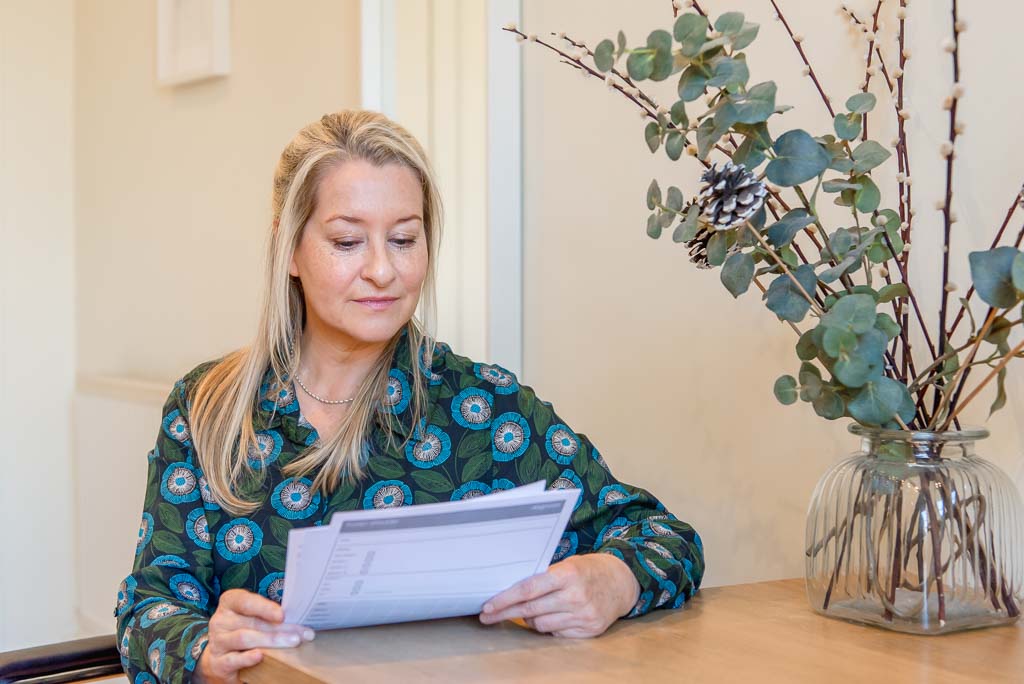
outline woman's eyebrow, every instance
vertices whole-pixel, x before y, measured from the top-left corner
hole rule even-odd
[[[324,222],[329,223],[336,220],[344,221],[349,223],[360,224],[365,223],[364,219],[356,216],[351,216],[343,214],[339,214],[328,217]],[[422,217],[418,214],[414,214],[398,219],[394,224],[402,223],[413,220],[417,220],[422,221]]]

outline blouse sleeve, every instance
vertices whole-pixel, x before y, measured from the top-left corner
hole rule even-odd
[[[699,589],[704,570],[702,540],[691,526],[675,517],[648,491],[616,480],[598,451],[584,434],[575,432],[556,415],[550,403],[539,400],[531,387],[520,385],[514,380],[497,390],[492,427],[492,451],[497,462],[496,477],[519,485],[545,478],[549,488],[578,488],[583,491],[552,561],[558,561],[576,553],[596,552],[613,554],[625,562],[640,584],[640,597],[628,617],[638,616],[658,607],[678,608]]]
[[[208,621],[219,595],[219,586],[215,575],[206,515],[208,496],[204,479],[196,463],[189,430],[184,384],[179,380],[163,408],[163,418],[154,449],[149,454],[147,485],[132,574],[123,580],[119,588],[115,610],[118,642],[123,667],[131,682],[187,682],[206,644]]]

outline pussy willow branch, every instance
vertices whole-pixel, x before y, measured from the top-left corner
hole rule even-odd
[[[775,11],[790,37],[801,57],[805,66],[809,71],[809,75],[812,79],[832,119],[835,119],[835,113],[828,97],[824,91],[818,78],[805,53],[800,42],[794,39],[794,34],[789,24],[775,0],[770,0]]]
[[[947,337],[946,326],[949,292],[947,288],[949,281],[949,257],[951,237],[951,208],[953,192],[953,169],[955,142],[957,134],[956,116],[958,107],[959,96],[954,90],[950,107],[949,124],[949,144],[951,148],[946,159],[946,189],[943,207],[944,234],[942,292],[939,326],[939,350],[944,349]],[[951,0],[953,37],[952,65],[953,69],[953,89],[958,87],[960,80],[958,0]],[[939,398],[937,394],[935,405],[938,408]]]
[[[877,0],[876,7],[873,16],[873,22],[871,32],[871,37],[868,42],[868,47],[866,59],[866,70],[865,79],[862,92],[868,93],[871,78],[871,74],[870,70],[874,53],[875,44],[875,40],[878,30],[878,19],[883,0]],[[862,140],[868,140],[868,114],[866,111],[862,116]],[[879,53],[879,59],[881,63],[881,56]]]

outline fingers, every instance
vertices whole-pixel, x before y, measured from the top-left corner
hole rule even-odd
[[[491,624],[514,618],[533,618],[552,613],[560,613],[570,609],[565,591],[557,591],[536,598],[520,602],[507,607],[502,610],[481,613],[480,620],[485,624]]]
[[[239,629],[219,634],[215,644],[218,652],[228,654],[232,652],[246,651],[257,648],[285,648],[298,646],[302,640],[299,634],[292,632],[272,633],[248,629]]]
[[[564,578],[558,574],[549,571],[525,579],[487,601],[483,607],[483,614],[497,613],[513,605],[532,600],[563,588]]]
[[[255,617],[270,623],[282,623],[284,618],[284,612],[281,606],[275,602],[265,597],[255,593],[239,589],[230,589],[221,595],[219,607],[224,607],[240,615]]]

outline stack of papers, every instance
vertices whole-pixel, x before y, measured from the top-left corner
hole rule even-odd
[[[460,501],[335,513],[328,526],[294,529],[289,532],[282,606],[288,623],[302,624],[315,629],[330,629],[477,614],[485,601],[522,580],[547,569],[581,491],[577,489],[545,490],[543,480],[529,485]]]

